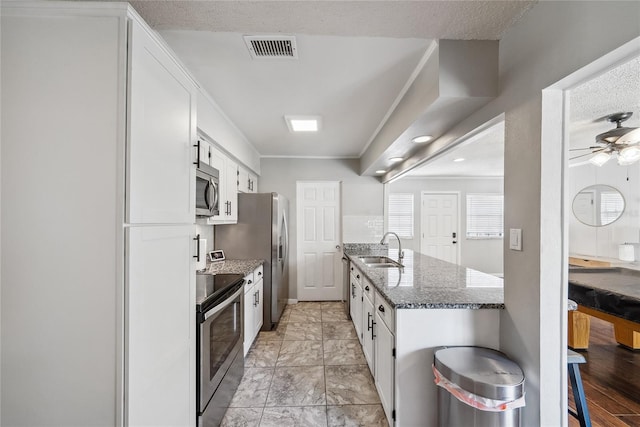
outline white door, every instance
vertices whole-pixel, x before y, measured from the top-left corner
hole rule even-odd
[[[196,124],[195,120],[196,96],[195,87],[160,46],[138,25],[132,25],[132,35],[130,75],[129,141],[127,145],[127,221],[132,224],[151,223],[193,223],[195,215],[195,169],[193,163],[196,157]]]
[[[341,234],[340,221],[341,215],[340,192],[340,183],[332,181],[320,182],[297,182],[297,275],[298,299],[302,301],[319,300],[342,300],[342,289]]]
[[[422,193],[421,228],[421,253],[456,264],[458,263],[458,243],[459,239],[458,220],[458,193]]]
[[[127,229],[128,252],[126,286],[126,356],[125,361],[126,383],[126,426],[195,426],[195,363],[196,359],[195,314],[195,231],[193,225],[174,226],[131,227]]]

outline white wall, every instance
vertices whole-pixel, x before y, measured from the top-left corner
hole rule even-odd
[[[290,289],[289,298],[297,299],[297,271],[296,267],[297,239],[296,196],[296,181],[342,181],[342,215],[353,217],[347,221],[352,228],[360,220],[363,229],[367,228],[366,222],[376,218],[380,222],[383,215],[383,186],[378,179],[371,177],[358,175],[359,162],[354,159],[337,159],[333,160],[319,159],[267,158],[262,158],[261,163],[262,172],[259,182],[259,192],[277,192],[286,196],[290,202],[290,261],[289,265]],[[347,229],[347,234],[354,235]]]
[[[523,233],[523,251],[511,251],[504,247],[505,287],[505,309],[501,315],[500,348],[524,368],[526,379],[527,405],[523,412],[523,426],[557,426],[567,421],[563,405],[566,398],[564,354],[562,325],[566,318],[562,263],[567,260],[560,260],[563,218],[561,168],[562,143],[550,147],[543,138],[542,113],[542,90],[591,63],[602,56],[640,35],[640,2],[594,1],[546,1],[538,3],[518,22],[505,33],[500,43],[500,96],[473,114],[433,144],[440,145],[454,141],[491,119],[505,112],[505,229],[520,228]]]
[[[440,192],[444,191],[459,192],[459,208],[460,216],[459,221],[460,225],[458,242],[460,246],[460,265],[471,268],[491,274],[503,273],[503,239],[466,239],[466,193],[480,193],[503,194],[503,178],[429,178],[407,177],[389,184],[388,193],[414,193],[414,239],[402,239],[403,248],[411,249],[420,252],[421,220],[421,195],[423,191],[431,191]]]
[[[10,11],[3,10],[2,23],[2,243],[2,420],[1,425],[113,426],[117,424],[118,366],[122,357],[119,310],[122,293],[122,243],[124,233],[121,226],[123,211],[118,166],[123,167],[124,132],[122,127],[125,93],[117,65],[125,56],[121,37],[126,33],[125,7],[114,5],[120,17],[106,15],[89,19],[29,17],[12,17]]]
[[[640,163],[625,167],[619,166],[615,160],[611,160],[601,167],[587,163],[583,165],[570,168],[568,172],[568,182],[567,195],[570,207],[574,197],[584,188],[591,185],[600,184],[608,185],[617,189],[622,193],[626,204],[624,212],[618,220],[611,224],[599,227],[588,226],[577,220],[573,212],[569,212],[569,252],[577,254],[591,256],[611,258],[618,258],[618,245],[622,243],[639,243],[640,233]]]

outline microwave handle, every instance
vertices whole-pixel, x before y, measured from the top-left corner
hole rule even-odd
[[[218,199],[219,195],[218,188],[218,184],[212,179],[211,179],[208,186],[207,191],[208,196],[209,194],[208,200],[213,202],[210,202],[212,203],[208,205],[209,210],[215,210],[215,208],[218,204]]]

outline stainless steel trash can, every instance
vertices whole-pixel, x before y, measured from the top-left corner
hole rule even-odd
[[[434,358],[435,376],[445,379],[438,384],[438,426],[443,427],[520,427],[520,407],[524,405],[524,375],[520,367],[499,351],[481,347],[447,347],[435,351]]]

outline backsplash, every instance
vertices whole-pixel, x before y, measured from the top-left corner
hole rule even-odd
[[[343,215],[343,243],[350,243],[361,242],[366,243],[378,243],[383,236],[384,222],[384,216],[379,216]]]

